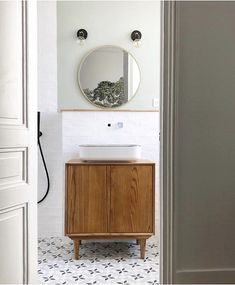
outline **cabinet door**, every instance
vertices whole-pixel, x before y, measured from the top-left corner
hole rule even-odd
[[[108,215],[109,211],[108,206],[108,199],[109,195],[107,191],[106,182],[107,177],[106,172],[106,166],[94,165],[67,165],[67,180],[66,211],[66,234],[91,233],[107,233],[108,229]]]
[[[153,182],[153,166],[149,165],[122,165],[114,166],[111,166],[111,207],[110,230],[114,233],[153,233],[153,216],[154,210],[153,203],[154,199]]]

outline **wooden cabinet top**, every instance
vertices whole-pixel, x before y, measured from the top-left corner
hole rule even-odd
[[[66,165],[155,165],[155,162],[149,160],[145,160],[129,161],[84,161],[77,159],[73,159],[66,162]]]

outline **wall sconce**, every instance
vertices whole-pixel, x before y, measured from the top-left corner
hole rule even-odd
[[[81,44],[79,45],[84,45],[86,38],[87,40],[88,35],[87,31],[84,29],[79,29],[77,32],[77,43]]]
[[[142,35],[140,31],[136,30],[134,30],[131,34],[131,38],[133,42],[134,47],[140,47],[141,45],[141,41]]]

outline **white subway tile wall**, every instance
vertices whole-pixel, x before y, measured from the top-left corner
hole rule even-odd
[[[156,163],[156,178],[155,201],[156,207],[155,220],[156,234],[159,233],[159,181],[158,173],[159,169],[159,113],[155,112],[64,112],[62,115],[63,142],[62,140],[63,150],[63,156],[64,162],[70,159],[79,158],[78,144],[140,144],[142,148],[142,158],[151,160]],[[121,121],[123,122],[123,128],[121,129],[117,128],[117,122]],[[107,127],[108,123],[111,123],[111,127]]]

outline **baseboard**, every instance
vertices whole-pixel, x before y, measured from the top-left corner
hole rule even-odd
[[[208,284],[234,284],[235,282],[235,268],[227,269],[218,269],[198,270],[185,270],[177,271],[175,275],[174,282],[174,283],[179,284],[203,284],[201,283]]]

